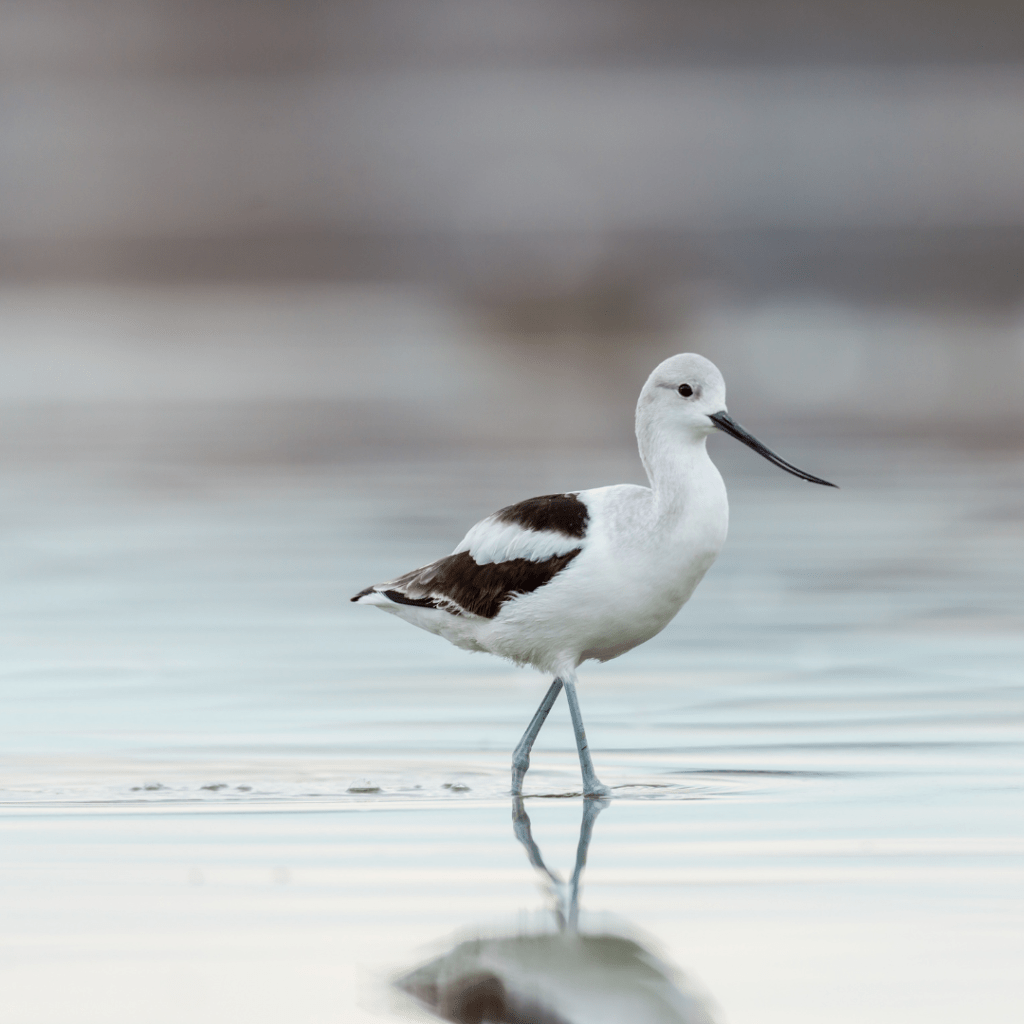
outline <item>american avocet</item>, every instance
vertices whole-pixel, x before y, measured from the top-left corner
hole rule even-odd
[[[640,393],[636,413],[636,436],[650,487],[625,484],[532,498],[504,508],[473,526],[451,555],[390,581],[367,588],[351,599],[357,603],[375,605],[468,650],[489,652],[556,676],[512,756],[512,794],[520,794],[532,746],[560,690],[564,688],[572,717],[586,797],[604,797],[611,792],[597,779],[589,752],[576,689],[576,668],[586,659],[611,660],[655,636],[673,619],[714,561],[725,540],[729,521],[725,483],[706,452],[706,438],[715,428],[730,434],[787,472],[814,483],[835,486],[784,461],[735,422],[726,412],[724,380],[712,362],[696,354],[680,354],[663,361],[651,374]]]

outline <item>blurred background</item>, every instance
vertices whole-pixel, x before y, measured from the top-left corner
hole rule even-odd
[[[4,0],[0,8],[0,435],[0,449],[25,455],[92,449],[169,456],[306,460],[457,444],[631,444],[631,410],[638,387],[658,358],[696,349],[721,364],[739,420],[836,432],[941,434],[947,441],[1019,442],[1024,428],[1024,9],[1005,0],[890,0],[852,5],[785,0],[698,2],[579,0],[349,0],[159,2],[155,0]]]

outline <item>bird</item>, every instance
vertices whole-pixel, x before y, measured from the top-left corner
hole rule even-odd
[[[658,635],[680,611],[717,557],[726,540],[729,512],[725,483],[706,450],[707,437],[718,430],[732,436],[786,472],[817,485],[837,486],[790,465],[728,415],[724,377],[710,360],[691,352],[664,359],[650,374],[639,395],[635,419],[637,446],[650,486],[623,484],[535,497],[505,507],[473,525],[451,554],[389,581],[368,587],[350,599],[357,604],[375,606],[466,650],[491,653],[522,666],[530,666],[555,677],[512,754],[512,796],[521,796],[533,744],[560,692],[564,689],[573,725],[585,798],[607,799],[612,791],[597,778],[588,744],[577,689],[577,668],[586,660],[609,661]]]

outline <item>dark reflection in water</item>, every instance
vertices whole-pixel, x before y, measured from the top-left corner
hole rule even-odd
[[[513,934],[483,936],[461,941],[450,950],[396,980],[396,984],[438,1018],[460,1024],[716,1024],[721,1018],[708,997],[698,992],[680,972],[647,947],[621,921],[613,931],[605,920],[596,928],[581,928],[579,916],[580,885],[596,820],[608,803],[584,799],[575,866],[568,882],[548,867],[534,838],[523,800],[513,800],[513,830],[544,882],[553,904],[553,916],[531,927],[525,925]]]

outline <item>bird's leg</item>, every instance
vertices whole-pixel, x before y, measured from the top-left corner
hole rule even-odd
[[[581,876],[586,863],[594,825],[597,817],[608,805],[607,799],[584,799],[583,804],[583,812],[575,867],[569,886],[569,904],[566,916],[568,929],[572,931],[577,930],[579,913],[579,890]]]
[[[574,678],[564,678],[563,683],[572,718],[582,775],[584,798],[604,798],[611,795],[611,790],[600,782],[596,776],[589,750],[578,700]]]
[[[530,765],[530,754],[535,740],[563,686],[561,678],[555,678],[514,751],[512,767],[512,787],[511,792],[513,796],[521,795],[523,778]]]

